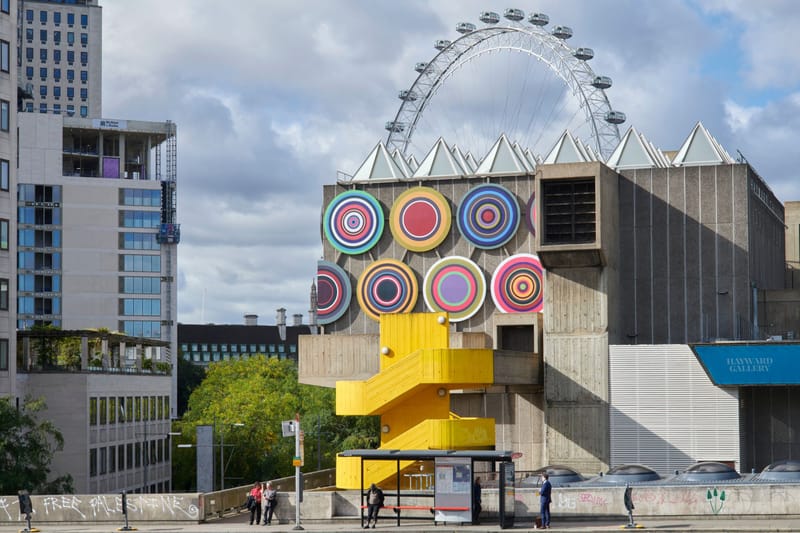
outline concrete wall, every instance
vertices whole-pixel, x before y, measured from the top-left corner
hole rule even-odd
[[[786,229],[785,238],[787,273],[786,287],[800,289],[800,201],[793,201],[784,203]]]

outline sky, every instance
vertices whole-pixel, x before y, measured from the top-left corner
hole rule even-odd
[[[593,48],[592,71],[614,79],[607,95],[611,107],[627,114],[621,134],[631,125],[662,151],[678,149],[699,120],[734,158],[741,152],[782,202],[800,200],[800,177],[796,174],[800,125],[800,58],[795,45],[800,24],[800,3],[793,0],[658,0],[546,0],[509,4],[486,0],[229,0],[100,0],[103,11],[103,118],[174,121],[178,128],[178,220],[181,225],[178,278],[178,320],[183,323],[243,324],[245,314],[258,314],[260,324],[275,324],[276,309],[308,317],[310,290],[322,252],[320,223],[323,185],[336,183],[338,172],[352,175],[379,141],[386,141],[385,123],[394,118],[400,106],[397,91],[411,87],[417,77],[414,64],[433,60],[435,40],[457,40],[456,24],[468,21],[480,26],[481,11],[503,13],[508,6],[549,15],[551,27],[564,24],[574,30],[568,46]],[[540,154],[555,143],[560,131],[581,127],[580,114],[566,115],[579,101],[568,92],[547,97],[556,77],[551,69],[529,56],[500,51],[475,60],[455,73],[434,96],[415,137],[414,154],[420,161],[438,136],[481,157],[486,151],[477,139],[499,137],[505,127],[524,131]],[[521,121],[534,94],[539,95],[537,113],[546,119]],[[502,114],[515,122],[499,121]]]

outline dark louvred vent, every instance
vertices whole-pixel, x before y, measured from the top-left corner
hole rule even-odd
[[[593,243],[596,239],[596,205],[595,182],[591,179],[561,180],[551,180],[543,181],[542,186],[543,233],[542,244],[547,245],[576,244]]]

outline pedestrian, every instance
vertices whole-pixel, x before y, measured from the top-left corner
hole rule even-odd
[[[472,501],[472,523],[476,525],[479,524],[479,515],[482,510],[481,503],[481,490],[482,490],[480,477],[476,477],[473,484]]]
[[[367,510],[368,508],[367,522],[363,529],[366,529],[370,527],[370,522],[372,522],[372,528],[375,528],[377,521],[380,507],[383,507],[384,501],[384,495],[382,490],[373,483],[372,483],[367,493]]]
[[[255,482],[253,488],[249,491],[247,502],[250,513],[250,518],[249,525],[253,525],[255,518],[255,523],[259,524],[261,520],[262,487],[260,482]]]
[[[541,528],[548,529],[550,528],[550,509],[552,485],[549,480],[549,475],[545,472],[541,474],[542,483],[540,490],[540,506]]]
[[[277,493],[271,482],[267,482],[262,491],[263,511],[263,525],[271,525],[271,522],[274,510],[277,504]]]

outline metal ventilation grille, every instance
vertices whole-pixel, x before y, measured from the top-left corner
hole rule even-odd
[[[594,178],[570,180],[550,180],[542,182],[543,230],[543,244],[548,245],[593,243],[596,239],[596,199]]]

